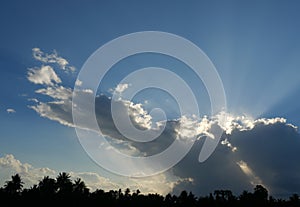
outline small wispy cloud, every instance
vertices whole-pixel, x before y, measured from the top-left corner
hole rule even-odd
[[[40,102],[35,98],[30,98],[26,100],[36,103]]]
[[[82,85],[82,81],[78,79],[75,81],[75,85],[77,86],[81,86]]]
[[[53,53],[47,54],[49,53],[45,53],[39,48],[33,48],[32,50],[34,59],[35,59],[44,63],[50,64],[49,63],[53,64],[57,64],[61,70],[68,71],[74,72],[75,71],[75,67],[70,65],[68,61],[64,58],[58,55],[58,54],[54,49]]]
[[[116,95],[120,95],[131,85],[127,83],[121,83],[119,84],[114,88],[109,89],[109,91]]]
[[[8,112],[6,113],[13,114],[11,113],[16,113],[16,110],[12,109],[13,108],[9,108],[5,110]]]
[[[37,84],[53,85],[56,83],[61,83],[61,80],[53,69],[52,67],[47,65],[48,66],[41,66],[39,69],[38,67],[29,69],[27,75],[27,79],[31,82]]]

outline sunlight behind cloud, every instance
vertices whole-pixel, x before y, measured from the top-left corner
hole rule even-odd
[[[255,118],[245,115],[238,115],[223,111],[213,116],[193,117],[183,115],[174,119],[155,120],[156,124],[151,123],[154,121],[151,113],[145,107],[150,101],[153,102],[150,96],[146,101],[136,102],[119,97],[119,99],[113,99],[103,93],[95,97],[95,107],[96,117],[102,132],[108,141],[112,150],[114,148],[127,155],[146,157],[161,152],[167,147],[177,138],[187,141],[192,140],[196,137],[196,147],[206,139],[214,140],[214,135],[212,129],[215,127],[220,128],[224,131],[220,143],[217,147],[215,155],[203,164],[209,169],[202,169],[197,160],[185,159],[171,170],[145,181],[134,180],[128,180],[115,183],[92,172],[78,173],[78,176],[91,178],[90,187],[95,188],[101,182],[107,183],[107,187],[122,187],[129,183],[132,187],[137,186],[146,190],[146,192],[160,192],[164,193],[179,189],[183,186],[193,189],[193,185],[201,185],[209,181],[211,187],[218,183],[227,183],[226,186],[232,186],[238,189],[242,186],[253,185],[263,183],[271,187],[276,192],[281,188],[281,184],[267,178],[261,172],[262,168],[267,168],[267,166],[257,168],[256,163],[260,163],[260,160],[251,158],[262,152],[246,153],[244,144],[255,140],[256,135],[260,133],[267,133],[271,129],[275,131],[279,129],[286,133],[287,138],[298,136],[297,126],[287,122],[287,119],[282,117],[266,118]],[[63,125],[95,132],[97,129],[90,128],[86,125],[75,125],[72,116],[72,99],[73,89],[66,86],[64,82],[56,75],[61,82],[56,82],[50,78],[52,83],[40,81],[43,86],[35,91],[36,96],[29,99],[30,103],[29,107],[37,112],[41,116],[54,121],[58,122]],[[128,113],[134,126],[141,129],[148,129],[155,130],[160,129],[164,124],[166,128],[158,138],[152,142],[146,143],[139,143],[126,139],[116,128],[110,113],[109,114],[112,101],[117,101],[120,110],[118,114],[121,115]],[[208,178],[219,164],[227,175],[235,175],[231,183],[224,182],[217,172],[213,177],[221,180],[215,182]],[[143,166],[138,165],[134,162],[125,162],[121,164],[130,169],[141,168],[151,171],[152,165]],[[92,98],[93,91],[87,88],[82,88],[75,93],[83,94],[84,100]],[[125,93],[130,84],[116,85],[116,88],[112,92]],[[85,105],[81,105],[80,112],[84,114],[89,107]],[[51,98],[51,101],[39,101],[41,96]],[[274,172],[281,174],[286,174],[279,169],[275,168]],[[199,154],[200,147],[198,152],[191,152],[195,159]],[[100,143],[96,142],[92,144],[101,149]],[[83,83],[78,80],[75,84],[80,87]],[[275,137],[275,142],[285,141]],[[191,172],[190,165],[195,166],[195,170]],[[256,134],[249,138],[247,135],[252,133]],[[108,160],[113,160],[113,157],[109,157]],[[27,77],[30,82],[34,82]],[[297,138],[292,141],[297,142]],[[285,142],[291,142],[292,140],[288,140]]]

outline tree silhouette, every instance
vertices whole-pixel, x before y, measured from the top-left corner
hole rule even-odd
[[[296,207],[300,206],[300,199],[298,194],[293,194],[289,199],[289,204],[290,202],[291,206],[298,206]]]
[[[85,183],[79,178],[78,178],[74,181],[73,188],[73,193],[74,191],[77,195],[80,194],[88,193],[89,191],[89,189],[87,188]]]
[[[254,200],[255,204],[261,206],[265,206],[267,204],[268,198],[268,190],[264,187],[261,185],[256,185],[256,187],[254,189],[254,194],[253,192]]]
[[[72,182],[70,174],[62,172],[54,179],[47,176],[43,177],[38,183],[27,189],[23,189],[23,183],[21,177],[17,174],[12,176],[10,180],[5,182],[5,185],[0,190],[0,196],[1,206],[19,206],[23,205],[38,206],[61,206],[62,203],[66,203],[69,206],[90,206],[95,205],[107,207],[194,207],[245,207],[249,206],[268,207],[300,207],[300,199],[298,194],[292,194],[288,200],[280,199],[276,199],[272,196],[268,197],[268,191],[264,186],[260,185],[255,186],[253,192],[243,191],[242,194],[236,197],[230,190],[215,190],[213,194],[211,193],[207,196],[197,198],[192,192],[188,192],[184,190],[178,196],[169,194],[164,197],[156,193],[144,195],[139,190],[131,191],[128,187],[123,193],[121,189],[105,191],[101,189],[97,189],[91,193],[82,179],[78,178]]]
[[[23,187],[24,182],[23,184],[21,177],[20,178],[19,174],[14,174],[16,175],[11,176],[11,180],[10,181],[6,181],[6,184],[4,186],[4,190],[9,193],[11,194],[15,194],[20,193]]]
[[[52,178],[49,178],[49,176],[46,176],[39,182],[38,187],[38,188],[42,194],[51,195],[55,194],[57,190],[56,180]]]
[[[72,192],[73,186],[72,182],[70,178],[71,177],[68,173],[64,172],[61,173],[60,172],[56,179],[56,183],[58,188],[58,193],[63,194],[68,194]]]

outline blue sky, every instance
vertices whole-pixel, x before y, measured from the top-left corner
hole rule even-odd
[[[58,64],[53,66],[55,72],[62,81],[60,85],[66,88],[73,88],[78,73],[86,60],[94,51],[107,42],[125,34],[142,31],[162,31],[176,34],[190,40],[204,51],[214,64],[223,82],[227,100],[228,113],[235,117],[243,115],[254,121],[260,118],[264,120],[280,117],[286,119],[286,125],[300,126],[299,116],[300,112],[300,77],[299,73],[300,59],[300,26],[299,1],[289,1],[125,1],[12,1],[0,3],[0,23],[1,27],[0,42],[0,126],[0,156],[12,155],[22,163],[29,163],[35,168],[49,168],[57,172],[61,171],[81,172],[94,172],[111,181],[113,187],[126,185],[124,179],[104,170],[94,163],[84,151],[76,137],[75,129],[57,122],[44,117],[29,107],[37,104],[27,99],[35,98],[44,103],[50,101],[51,97],[35,93],[35,91],[46,86],[42,84],[35,84],[28,80],[28,69],[48,64],[33,57],[33,48],[38,48],[45,54],[53,54],[54,50],[72,66],[76,68],[76,72],[66,72],[60,69]],[[116,66],[103,84],[102,92],[109,94],[109,89],[115,88],[124,72],[130,72],[133,68],[144,67],[148,65],[172,67],[179,75],[184,76],[193,87],[200,91],[197,97],[200,102],[207,96],[203,84],[175,60],[166,60],[163,56],[148,55],[129,60]],[[185,180],[195,174],[169,173],[166,177],[166,186],[176,178],[182,179],[182,186],[192,189]],[[166,104],[165,109],[174,108],[174,103],[162,103],[166,96],[152,94],[152,105]],[[267,126],[284,122],[278,121],[256,122],[255,126],[261,124]],[[136,98],[136,102],[143,102],[147,93]],[[172,118],[178,118],[171,109],[167,114]],[[287,192],[276,186],[278,194]],[[224,186],[221,180],[212,187]],[[1,182],[8,177],[1,173]],[[137,186],[133,180],[128,186]],[[153,191],[157,178],[153,178]],[[204,112],[208,103],[204,100]],[[175,189],[165,187],[167,192]],[[119,73],[120,68],[124,68],[123,73]],[[296,134],[286,136],[300,137]],[[7,109],[16,111],[8,113]],[[270,189],[272,181],[268,181]],[[296,158],[300,155],[290,155]],[[258,172],[262,171],[260,166]]]

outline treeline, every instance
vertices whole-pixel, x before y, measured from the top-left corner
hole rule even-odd
[[[245,207],[261,206],[266,207],[300,207],[300,200],[297,194],[291,195],[290,199],[276,199],[268,195],[268,190],[261,185],[257,185],[252,192],[243,191],[241,195],[236,196],[229,190],[216,190],[208,195],[197,197],[191,192],[183,191],[178,196],[169,194],[165,196],[157,194],[142,194],[138,189],[132,192],[127,188],[124,192],[122,189],[106,191],[99,189],[92,192],[87,188],[83,180],[78,178],[73,181],[68,173],[62,172],[55,179],[46,176],[35,185],[29,188],[23,189],[23,181],[19,174],[13,175],[9,181],[6,181],[4,186],[0,188],[0,206],[18,206],[23,205],[31,207],[32,206],[92,206],[115,207],[202,207],[236,207],[240,206]]]

